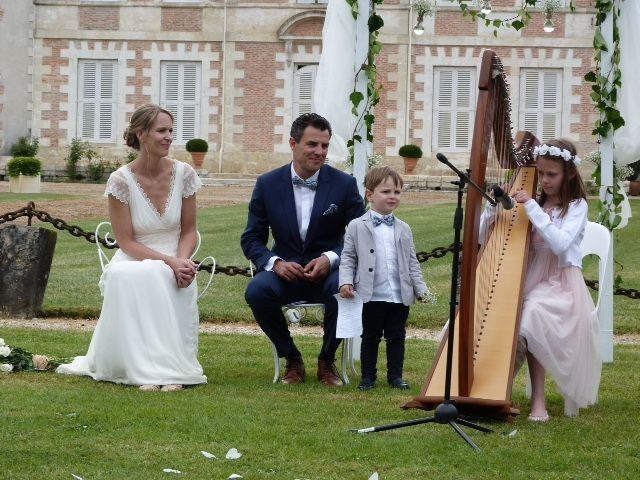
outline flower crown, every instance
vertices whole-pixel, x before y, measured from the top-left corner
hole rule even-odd
[[[555,146],[551,146],[546,144],[541,144],[543,145],[536,146],[533,151],[534,155],[561,157],[565,161],[572,161],[576,166],[580,165],[581,161],[580,157],[576,155],[572,155],[570,151]]]

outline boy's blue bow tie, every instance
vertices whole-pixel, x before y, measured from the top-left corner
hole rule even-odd
[[[392,215],[388,215],[383,217],[373,216],[372,221],[375,228],[383,223],[389,226],[393,226],[395,219],[396,218]]]
[[[292,177],[292,182],[295,187],[297,185],[306,187],[312,190],[316,190],[318,185],[318,184],[317,180],[304,180],[297,176]]]

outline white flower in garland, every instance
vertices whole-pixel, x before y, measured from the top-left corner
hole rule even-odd
[[[535,147],[533,153],[537,156],[548,156],[561,157],[565,161],[573,161],[576,166],[580,165],[581,161],[580,157],[572,155],[570,151],[555,146],[551,146],[546,144],[544,144]]]
[[[3,344],[4,345],[0,346],[0,357],[8,357],[11,353],[11,348]]]
[[[6,373],[10,373],[13,369],[13,365],[9,364],[0,364],[0,372]]]

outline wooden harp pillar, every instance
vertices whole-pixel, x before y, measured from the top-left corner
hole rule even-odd
[[[521,204],[509,211],[498,207],[493,229],[483,248],[479,249],[479,230],[483,196],[473,188],[468,188],[466,197],[458,312],[455,324],[452,370],[451,397],[461,412],[503,417],[517,413],[511,406],[511,388],[518,337],[523,285],[525,276],[530,232],[530,223]],[[514,141],[511,135],[510,102],[501,62],[493,51],[487,50],[483,55],[479,78],[478,95],[470,162],[470,178],[477,185],[484,186],[495,169],[510,171],[510,193],[523,188],[535,197],[537,179],[532,162],[531,148],[538,142],[530,133],[519,133]],[[406,404],[404,408],[433,409],[444,400],[448,335],[444,335],[421,395]],[[488,164],[490,150],[495,159],[496,167]]]

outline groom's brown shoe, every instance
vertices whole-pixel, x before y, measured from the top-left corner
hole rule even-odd
[[[305,366],[302,357],[294,357],[290,358],[287,358],[285,369],[285,373],[282,379],[282,384],[295,384],[304,383],[306,374],[305,370]]]
[[[322,360],[318,360],[318,366],[317,377],[321,384],[331,387],[343,386],[343,382],[338,375],[336,367],[334,362],[331,362]]]

